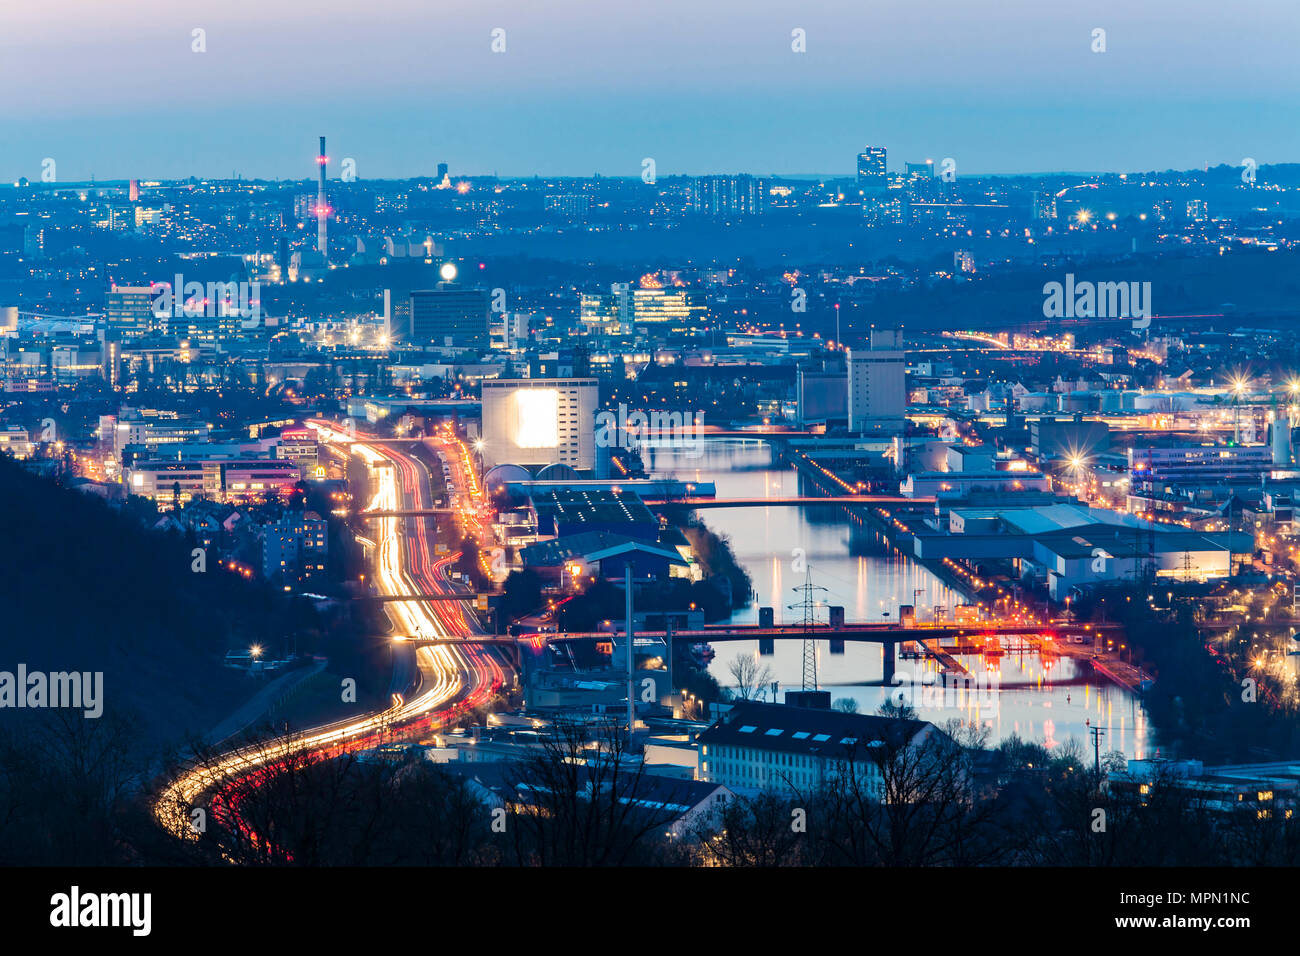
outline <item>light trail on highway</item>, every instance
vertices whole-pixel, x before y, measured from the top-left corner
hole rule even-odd
[[[469,643],[415,647],[415,657],[421,679],[409,698],[394,692],[391,707],[366,716],[334,722],[271,742],[238,748],[210,761],[201,762],[181,774],[161,792],[154,806],[155,817],[178,837],[192,837],[191,811],[206,801],[217,819],[240,828],[237,802],[224,796],[240,780],[258,784],[269,771],[293,757],[310,753],[324,759],[375,747],[398,736],[415,738],[497,698],[507,680],[499,658],[482,646]],[[426,520],[386,516],[376,521],[371,542],[375,583],[380,594],[444,593],[456,589],[447,572],[457,553],[435,558]],[[382,511],[427,507],[431,496],[428,469],[417,458],[340,430],[325,422],[309,421],[323,443],[342,444],[365,462],[374,479],[375,493],[365,510]],[[461,601],[394,602],[387,606],[396,634],[430,638],[468,638],[479,632]],[[471,471],[464,488],[462,508],[476,520],[482,503]],[[436,450],[450,458],[463,455],[463,445],[441,433],[431,439]],[[410,520],[414,527],[410,533],[402,533],[401,523]],[[256,845],[258,837],[244,829]],[[457,466],[457,480],[466,478]]]

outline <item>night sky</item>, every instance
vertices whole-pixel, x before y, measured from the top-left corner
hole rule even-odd
[[[59,180],[225,176],[308,178],[318,135],[328,135],[333,176],[342,157],[354,158],[359,178],[431,175],[440,161],[459,174],[640,176],[642,158],[654,157],[660,178],[677,173],[849,174],[863,145],[886,145],[892,170],[909,161],[955,157],[959,173],[1182,169],[1254,158],[1260,163],[1299,161],[1300,7],[1294,0],[1064,3],[1059,0],[998,0],[990,3],[736,0],[431,2],[427,0],[136,0],[6,1],[0,13],[0,179],[39,178],[43,157],[56,159]],[[794,28],[806,30],[806,53],[791,52]],[[1106,53],[1093,53],[1092,31],[1106,29]],[[206,53],[191,52],[195,28],[206,30]],[[505,53],[490,51],[495,27],[505,29]]]

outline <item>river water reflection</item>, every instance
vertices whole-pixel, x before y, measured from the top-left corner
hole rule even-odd
[[[897,621],[900,604],[913,604],[919,619],[932,620],[937,604],[951,619],[953,607],[965,600],[923,568],[890,548],[875,530],[850,518],[843,509],[765,506],[703,510],[700,514],[711,529],[729,538],[734,554],[753,579],[756,596],[749,606],[734,613],[733,622],[757,623],[759,606],[773,606],[777,623],[796,624],[803,620],[799,587],[805,580],[800,558],[810,567],[818,609],[818,620],[826,622],[828,606],[842,605],[848,621]],[[1075,739],[1092,754],[1088,722],[1105,730],[1102,751],[1119,750],[1132,759],[1147,756],[1154,737],[1136,696],[1092,673],[1089,664],[1066,657],[1043,659],[1036,651],[1010,644],[1001,658],[962,655],[957,658],[973,675],[987,674],[998,680],[996,692],[965,692],[939,687],[911,693],[917,715],[941,725],[952,718],[981,722],[995,742],[1014,735],[1053,747]],[[655,475],[715,482],[718,497],[778,498],[800,494],[802,481],[795,469],[773,466],[770,446],[757,440],[708,440],[695,449],[656,449],[646,453],[647,468]],[[830,654],[828,641],[817,642],[819,685],[834,698],[854,697],[861,713],[874,712],[892,692],[880,684],[883,672],[879,646],[846,642],[843,654]],[[772,669],[780,693],[800,686],[803,663],[800,641],[776,641],[774,654],[759,660]],[[729,667],[738,654],[759,655],[756,642],[718,642],[710,673],[723,685],[735,685]],[[897,673],[916,682],[932,680],[938,671],[934,662],[900,658]]]

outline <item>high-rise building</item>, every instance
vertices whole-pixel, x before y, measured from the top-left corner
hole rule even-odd
[[[766,203],[767,181],[748,174],[734,175],[713,175],[698,177],[694,184],[692,203],[695,212],[713,218],[728,218],[763,214]]]
[[[452,286],[448,283],[438,289],[414,290],[410,293],[410,326],[409,341],[414,344],[428,344],[440,347],[472,348],[485,350],[489,347],[490,297],[488,290]]]
[[[887,152],[886,147],[875,147],[867,146],[857,159],[857,184],[860,190],[869,191],[884,190],[888,187],[886,158]]]
[[[154,314],[155,291],[149,286],[135,287],[114,285],[106,295],[105,314],[107,328],[117,333],[124,339],[138,338],[147,334],[158,326],[160,321]]]
[[[588,471],[595,467],[595,412],[599,386],[595,378],[537,379],[485,380],[482,384],[483,459],[487,468],[504,463],[539,466],[560,463],[579,471]]]
[[[870,347],[866,350],[850,349],[848,355],[848,405],[849,429],[851,433],[901,433],[905,423],[907,398],[906,393],[906,358],[902,346],[902,330],[873,330],[870,336]]]

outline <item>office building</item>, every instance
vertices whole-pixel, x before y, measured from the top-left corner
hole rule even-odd
[[[490,297],[488,290],[456,287],[444,283],[444,287],[428,290],[415,290],[410,293],[410,321],[408,342],[414,344],[485,350],[489,347]]]
[[[1273,467],[1273,449],[1267,444],[1235,445],[1211,443],[1197,444],[1172,440],[1127,449],[1127,461],[1131,479],[1134,483],[1187,482],[1204,485],[1220,481],[1256,481]]]
[[[290,461],[265,458],[223,458],[213,457],[158,461],[136,461],[125,470],[129,494],[170,502],[175,495],[182,504],[200,496],[224,502],[259,498],[273,492],[290,494],[302,477],[298,466]]]
[[[109,330],[117,333],[124,339],[140,338],[157,328],[160,321],[154,314],[155,291],[149,286],[115,286],[106,294],[105,313],[106,326]]]
[[[863,191],[883,191],[888,187],[886,158],[887,152],[886,147],[874,147],[868,146],[857,156],[857,187]]]
[[[555,193],[546,195],[544,202],[545,211],[563,218],[579,220],[586,216],[590,208],[590,196],[585,193]]]
[[[621,290],[616,288],[609,293],[583,294],[580,303],[580,320],[592,334],[619,335],[631,335],[637,331],[665,333],[695,330],[708,318],[708,307],[697,293],[682,289],[651,289]]]

